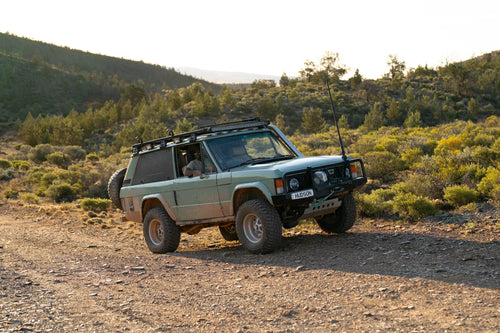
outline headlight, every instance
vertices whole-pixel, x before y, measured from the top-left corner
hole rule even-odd
[[[300,185],[299,181],[295,178],[291,178],[289,181],[289,185],[291,190],[295,190],[299,189]]]
[[[313,176],[313,180],[316,185],[327,182],[328,180],[327,174],[323,171],[316,171]]]

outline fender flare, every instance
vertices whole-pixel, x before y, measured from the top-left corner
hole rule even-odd
[[[141,221],[144,219],[143,211],[144,205],[145,202],[152,199],[158,200],[162,205],[165,210],[172,220],[177,221],[177,219],[173,211],[168,203],[162,195],[158,194],[150,194],[152,195],[147,195],[142,198],[140,207]]]
[[[235,215],[236,213],[234,210],[235,200],[235,196],[239,191],[249,189],[255,189],[261,192],[262,194],[271,205],[273,205],[272,196],[272,195],[267,186],[266,186],[261,182],[253,182],[249,183],[246,183],[237,185],[234,189],[232,194],[231,203],[231,215]]]

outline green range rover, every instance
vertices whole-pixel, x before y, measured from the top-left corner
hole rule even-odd
[[[225,240],[239,240],[246,249],[254,253],[269,253],[279,248],[282,236],[282,228],[294,228],[302,218],[314,218],[322,230],[329,233],[343,233],[352,227],[356,218],[356,206],[352,193],[362,187],[367,181],[362,161],[344,156],[328,156],[304,157],[279,129],[268,122],[255,118],[245,120],[208,126],[189,132],[135,144],[128,167],[113,173],[108,184],[109,196],[115,205],[124,211],[126,220],[142,222],[145,241],[152,252],[161,253],[174,251],[178,248],[181,232],[196,234],[203,228],[217,226]]]

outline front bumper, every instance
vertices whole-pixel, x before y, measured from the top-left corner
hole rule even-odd
[[[308,206],[314,202],[321,200],[341,197],[347,193],[360,189],[367,181],[367,177],[359,177],[348,182],[337,184],[334,186],[323,188],[312,188],[314,195],[306,198],[296,199],[292,199],[292,193],[288,193],[279,195],[272,196],[273,204],[278,207],[290,205],[297,206]]]

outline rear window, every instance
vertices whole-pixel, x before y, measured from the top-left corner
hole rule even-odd
[[[174,172],[172,160],[172,148],[165,149],[162,149],[146,153],[140,155],[132,181],[132,185],[148,183],[169,180],[174,178]]]

